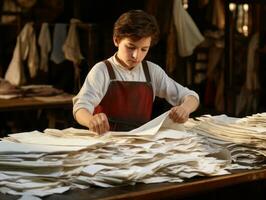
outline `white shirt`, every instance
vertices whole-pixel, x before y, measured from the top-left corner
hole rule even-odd
[[[109,74],[106,66],[104,62],[99,62],[93,66],[87,76],[81,89],[77,95],[73,99],[73,111],[74,117],[77,110],[83,108],[87,109],[91,113],[93,113],[94,109],[101,101],[105,95],[109,86],[110,80]],[[199,101],[199,97],[197,93],[179,84],[169,77],[161,67],[147,60],[153,91],[153,99],[157,96],[161,98],[164,98],[173,106],[181,104],[185,96],[190,95],[195,96]],[[124,67],[116,60],[115,56],[113,56],[108,59],[112,65],[116,78],[116,80],[127,81],[131,81],[146,82],[146,80],[142,65],[142,62],[131,70]]]

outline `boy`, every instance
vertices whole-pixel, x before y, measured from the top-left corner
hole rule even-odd
[[[190,113],[194,111],[198,106],[199,102],[199,97],[195,92],[177,83],[166,74],[161,67],[149,61],[143,61],[151,46],[157,43],[159,35],[159,29],[156,21],[154,17],[141,10],[132,10],[121,15],[115,23],[113,33],[113,41],[118,50],[113,56],[102,62],[97,63],[89,72],[81,89],[78,95],[73,98],[73,114],[78,123],[100,134],[104,133],[110,130],[115,131],[127,131],[135,128],[149,121],[151,117],[153,101],[156,95],[161,98],[165,98],[172,106],[169,116],[174,122],[183,123],[189,118]]]

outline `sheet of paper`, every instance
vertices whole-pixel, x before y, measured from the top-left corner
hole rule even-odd
[[[47,134],[37,131],[34,131],[30,132],[26,132],[15,134],[10,134],[9,137],[13,138],[18,141],[22,143],[36,144],[49,145],[54,145],[61,146],[59,145],[66,146],[73,146],[92,147],[98,145],[103,145],[104,141],[100,139],[98,139],[94,137],[90,137],[89,139],[75,138],[58,137]]]
[[[0,141],[0,156],[1,154],[16,153],[50,153],[67,152],[78,151],[84,149],[85,149],[85,147],[71,146],[64,146],[46,145],[33,144],[21,143],[15,143],[7,141]]]

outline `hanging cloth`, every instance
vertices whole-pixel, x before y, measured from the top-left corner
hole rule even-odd
[[[26,81],[26,79],[23,66],[21,48],[21,44],[20,39],[18,36],[15,48],[12,59],[9,65],[5,75],[5,79],[14,85],[21,85],[25,83]]]
[[[63,51],[66,59],[72,61],[74,66],[74,70],[75,86],[75,90],[79,90],[81,86],[80,73],[80,68],[79,66],[81,62],[84,57],[82,56],[80,48],[80,44],[77,29],[77,24],[80,23],[80,20],[76,19],[71,19],[70,26],[67,36],[67,37],[63,45]]]
[[[38,43],[40,47],[40,70],[47,72],[48,70],[48,57],[49,53],[51,50],[51,39],[50,34],[49,27],[48,23],[43,23],[41,27],[40,34],[39,33]]]
[[[65,58],[62,47],[66,39],[67,31],[67,24],[64,24],[58,23],[56,24],[55,25],[53,35],[53,44],[51,56],[50,58],[54,63],[59,64],[65,60]]]
[[[81,53],[79,39],[77,29],[77,24],[80,23],[80,20],[76,19],[71,19],[70,25],[66,40],[65,41],[63,45],[63,51],[66,59],[71,61],[76,64],[80,64],[81,60],[84,58]]]
[[[33,27],[33,23],[31,23],[30,30],[31,31],[28,37],[28,43],[29,49],[27,62],[30,76],[32,78],[36,77],[39,67],[39,57],[37,47],[36,40],[36,36],[35,31]],[[24,60],[26,59],[25,57]]]
[[[182,4],[182,0],[174,0],[173,13],[174,23],[177,33],[177,43],[180,56],[184,57],[192,55],[193,52],[196,47],[202,42],[203,42],[204,38],[198,29],[193,20],[187,12],[183,7]]]
[[[11,83],[15,85],[21,85],[25,83],[26,81],[26,77],[24,71],[23,61],[24,61],[28,58],[27,62],[29,70],[30,76],[32,79],[36,76],[38,68],[39,59],[36,44],[36,37],[35,32],[33,27],[33,23],[27,23],[23,28],[20,34],[18,35],[16,44],[12,59],[9,65],[5,75],[5,79],[9,81]]]
[[[237,116],[242,115],[248,115],[252,113],[257,112],[258,102],[258,98],[256,94],[256,93],[260,88],[260,86],[258,78],[258,66],[256,62],[258,60],[256,52],[259,46],[259,33],[257,32],[252,36],[248,46],[247,65],[246,75],[246,79],[244,84],[241,89],[240,93],[237,98],[236,114]]]
[[[260,87],[258,75],[259,74],[258,69],[258,63],[255,61],[258,61],[258,56],[256,52],[259,47],[259,34],[257,31],[252,37],[249,43],[248,50],[247,60],[247,64],[246,81],[245,86],[248,90],[255,91],[259,89],[260,89]]]

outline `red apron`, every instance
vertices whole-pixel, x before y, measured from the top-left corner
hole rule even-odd
[[[94,114],[99,113],[105,113],[108,118],[110,126],[110,130],[115,131],[128,131],[138,127],[147,122],[151,119],[152,108],[153,100],[153,93],[150,76],[147,63],[145,60],[142,64],[146,79],[147,82],[123,81],[117,81],[115,75],[112,65],[109,61],[105,60],[105,63],[107,67],[110,78],[110,83],[107,91],[104,97],[98,106],[94,109]]]

